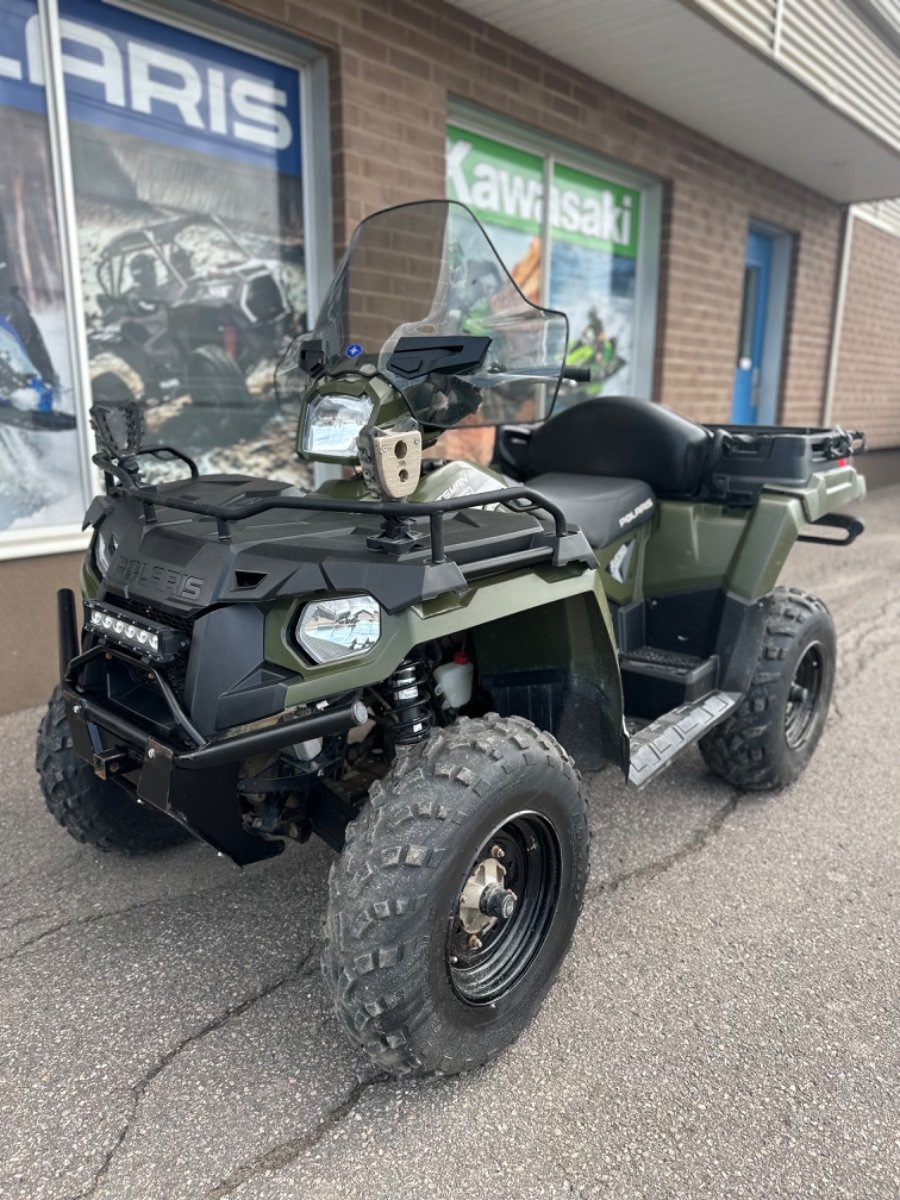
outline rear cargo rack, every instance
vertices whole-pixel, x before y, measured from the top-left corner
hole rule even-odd
[[[865,449],[865,435],[861,432],[832,428],[722,425],[711,424],[705,427],[715,435],[706,472],[706,490],[709,498],[731,504],[753,504],[763,486],[803,487],[816,470],[822,470]]]

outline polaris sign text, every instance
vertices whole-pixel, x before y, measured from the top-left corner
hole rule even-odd
[[[297,176],[301,170],[299,123],[300,100],[298,72],[95,0],[61,0],[62,57],[70,119],[198,151],[266,166]],[[33,4],[18,0],[7,0],[5,18],[7,35],[0,49],[0,102],[41,113],[45,107],[38,19]],[[165,30],[165,46],[160,46],[160,32]]]

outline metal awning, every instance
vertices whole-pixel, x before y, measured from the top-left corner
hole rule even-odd
[[[661,0],[451,0],[458,7],[577,70],[833,200],[844,203],[900,196],[900,148],[848,115],[837,94],[828,97],[695,4]]]

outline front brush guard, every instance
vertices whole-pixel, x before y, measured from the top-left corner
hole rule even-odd
[[[347,731],[369,719],[362,701],[355,701],[307,715],[215,739],[205,739],[192,724],[161,674],[151,664],[140,662],[140,667],[155,678],[179,731],[191,748],[178,747],[157,737],[113,709],[109,704],[89,695],[80,683],[84,667],[96,658],[110,656],[135,665],[136,658],[109,645],[95,646],[79,655],[74,593],[69,588],[58,592],[58,613],[61,689],[75,752],[91,765],[100,779],[113,778],[139,802],[149,803],[188,828],[190,832],[242,866],[280,853],[285,843],[257,837],[244,828],[237,783],[242,761],[293,744]]]

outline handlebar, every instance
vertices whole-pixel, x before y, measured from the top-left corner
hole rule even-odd
[[[537,367],[511,368],[486,372],[464,377],[476,387],[490,387],[502,382],[515,380],[540,382],[544,381],[551,382],[557,378],[578,384],[591,382],[593,375],[590,367],[563,366],[561,373],[557,367]]]
[[[567,366],[563,368],[561,379],[578,384],[591,382],[592,374],[590,367],[575,367]]]

